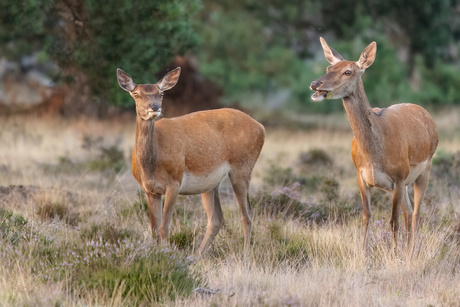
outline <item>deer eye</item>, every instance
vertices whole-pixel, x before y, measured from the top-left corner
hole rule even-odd
[[[163,98],[164,94],[164,92],[161,92],[161,96],[160,94],[161,98]]]
[[[352,71],[348,70],[344,72],[344,75],[349,76],[352,74]]]
[[[140,97],[139,96],[138,93],[133,93],[133,97],[136,99]]]

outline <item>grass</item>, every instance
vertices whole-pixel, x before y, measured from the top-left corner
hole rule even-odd
[[[435,115],[441,138],[425,203],[422,208],[422,223],[415,257],[411,263],[406,257],[403,239],[406,230],[401,226],[397,257],[392,254],[389,220],[391,214],[389,194],[376,190],[372,192],[373,217],[370,228],[368,257],[362,249],[361,207],[350,150],[352,135],[344,115],[306,116],[298,126],[267,128],[266,143],[256,166],[251,186],[251,203],[255,212],[250,254],[243,255],[243,230],[240,213],[228,181],[221,188],[225,224],[205,257],[197,259],[193,253],[201,242],[206,226],[206,218],[199,196],[179,197],[172,223],[169,245],[158,245],[152,241],[145,198],[130,173],[130,153],[134,140],[134,121],[123,119],[100,121],[51,118],[45,121],[29,116],[1,118],[3,128],[0,139],[0,300],[3,305],[117,306],[136,305],[197,306],[342,306],[355,305],[428,306],[457,306],[460,293],[460,183],[458,175],[460,171],[460,109],[451,109]]]

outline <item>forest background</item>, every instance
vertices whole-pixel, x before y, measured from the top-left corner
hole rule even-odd
[[[460,3],[455,0],[428,0],[423,2],[411,0],[369,1],[359,0],[343,1],[339,0],[323,1],[304,0],[286,1],[247,0],[225,1],[191,0],[180,1],[160,0],[119,0],[108,3],[92,0],[5,0],[0,5],[0,77],[8,79],[15,74],[33,71],[46,77],[46,87],[65,88],[65,104],[72,107],[70,112],[81,112],[76,106],[89,104],[127,106],[132,106],[132,102],[117,86],[114,71],[119,67],[130,73],[138,83],[155,82],[159,72],[173,68],[175,57],[180,56],[193,65],[196,77],[210,80],[219,89],[218,102],[229,105],[237,103],[249,108],[288,109],[297,112],[329,112],[342,109],[340,103],[313,104],[310,100],[309,83],[321,75],[326,65],[319,43],[319,35],[323,37],[347,59],[356,60],[361,50],[373,40],[378,44],[377,60],[365,75],[366,90],[372,105],[383,107],[399,102],[413,102],[424,105],[443,105],[460,104],[459,44],[460,38]],[[20,104],[8,101],[14,94],[0,96],[0,104],[9,107]]]

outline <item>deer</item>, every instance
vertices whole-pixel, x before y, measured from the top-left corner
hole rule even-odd
[[[327,99],[342,99],[344,108],[350,123],[353,134],[351,156],[357,171],[357,180],[363,207],[363,222],[364,234],[363,247],[367,254],[367,237],[370,219],[372,215],[370,205],[371,198],[370,191],[374,187],[392,192],[392,210],[390,222],[393,239],[394,256],[396,252],[401,204],[405,220],[406,232],[406,248],[411,258],[414,252],[416,235],[419,225],[420,209],[429,181],[432,159],[438,144],[438,136],[437,127],[431,115],[419,105],[407,103],[396,104],[386,108],[372,108],[367,98],[361,77],[367,68],[371,66],[375,60],[377,48],[376,42],[370,43],[362,52],[358,61],[347,61],[322,38],[320,40],[326,60],[332,65],[327,67],[326,74],[311,83],[310,88],[314,92],[311,97],[313,101],[318,102]],[[408,186],[414,183],[414,199],[410,197]]]
[[[219,196],[219,186],[223,179],[228,176],[241,211],[244,230],[244,251],[248,252],[251,238],[252,214],[248,194],[252,171],[264,144],[265,132],[264,126],[241,111],[229,108],[200,111],[173,118],[162,118],[162,103],[164,92],[174,87],[179,79],[181,68],[177,67],[166,74],[161,80],[154,84],[135,84],[129,74],[117,68],[117,78],[119,86],[134,98],[136,109],[136,123],[135,142],[132,153],[132,173],[146,195],[153,239],[157,242],[166,243],[168,237],[170,224],[178,195],[191,195],[200,194],[207,216],[207,226],[203,240],[198,250],[199,256],[206,251],[223,225],[224,219]],[[165,195],[163,210],[161,198]]]

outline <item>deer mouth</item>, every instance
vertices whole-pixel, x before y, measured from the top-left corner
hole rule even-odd
[[[142,118],[145,120],[155,119],[161,115],[161,109],[159,109],[155,111],[151,109],[147,110],[146,113],[147,113],[145,117]]]
[[[314,93],[313,92],[312,97],[311,95],[312,100],[317,101],[323,101],[321,100],[327,99],[331,92],[330,91],[320,90],[319,90]]]

